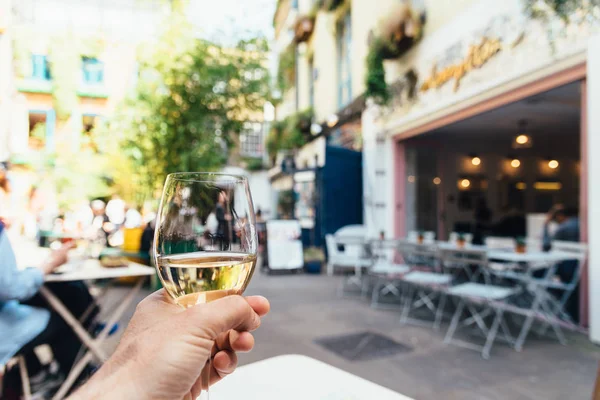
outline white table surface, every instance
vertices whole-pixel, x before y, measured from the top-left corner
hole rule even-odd
[[[413,400],[405,396],[317,360],[301,355],[283,355],[258,362],[238,368],[236,372],[214,386],[210,388],[211,398],[220,399],[271,400]]]
[[[557,262],[576,259],[577,255],[564,252],[555,252],[557,251],[547,252],[535,251],[520,253],[510,251],[494,250],[488,252],[488,259],[512,262],[517,262],[534,263],[538,262],[542,263],[547,262]]]
[[[150,276],[155,273],[155,269],[144,265],[133,262],[129,262],[126,267],[108,268],[102,266],[98,260],[90,259],[78,261],[74,260],[63,266],[59,271],[65,271],[62,273],[55,273],[46,275],[45,282],[61,282],[85,280],[113,279],[114,278],[144,276]]]
[[[488,250],[487,246],[484,245],[472,244],[465,243],[465,245],[461,247],[454,243],[442,241],[440,241],[436,243],[439,249],[446,250],[465,250],[484,251]]]

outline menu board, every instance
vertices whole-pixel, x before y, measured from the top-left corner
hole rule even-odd
[[[298,269],[304,267],[303,250],[301,239],[301,229],[299,221],[295,220],[271,220],[267,222],[267,249],[268,265],[270,269]]]

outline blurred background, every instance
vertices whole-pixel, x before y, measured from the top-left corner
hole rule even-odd
[[[592,206],[600,201],[600,160],[595,156],[600,144],[600,1],[594,0],[243,0],[0,0],[0,216],[11,222],[9,233],[22,264],[36,259],[36,251],[66,240],[87,238],[98,247],[89,250],[94,257],[119,257],[150,266],[149,248],[165,175],[182,171],[221,171],[248,176],[259,223],[260,267],[248,291],[271,297],[274,311],[257,336],[258,350],[240,360],[244,364],[282,354],[303,353],[416,399],[541,399],[590,398],[596,373],[600,339],[600,213]],[[390,240],[463,242],[492,249],[495,238],[511,249],[542,249],[566,220],[576,221],[570,241],[586,245],[565,303],[567,347],[552,339],[531,340],[523,353],[499,345],[490,361],[466,350],[443,345],[444,335],[426,328],[398,324],[401,295],[384,310],[370,302],[373,288],[362,277],[378,259],[372,244]],[[376,355],[344,359],[323,345],[323,338],[368,332],[404,345],[402,351],[385,351],[385,341],[373,344]],[[424,264],[422,256],[393,248],[387,252],[390,264]],[[356,272],[360,294],[346,294],[345,277]],[[355,350],[365,337],[345,338],[348,347]],[[110,337],[105,347],[112,352],[121,332]],[[123,328],[134,309],[130,308],[119,322]],[[154,281],[140,296],[159,287]],[[201,229],[214,230],[209,219]],[[125,283],[113,293],[128,291]]]

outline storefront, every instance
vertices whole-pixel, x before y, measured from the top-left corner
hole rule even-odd
[[[587,176],[592,163],[587,156],[592,141],[593,117],[587,120],[592,100],[599,87],[590,65],[600,47],[590,40],[596,32],[587,23],[558,28],[562,34],[549,39],[551,26],[524,16],[522,2],[515,0],[503,2],[481,0],[434,33],[424,38],[420,44],[394,65],[386,65],[386,80],[399,89],[390,107],[385,110],[372,106],[363,114],[365,202],[365,219],[371,236],[382,230],[389,236],[404,236],[409,230],[432,230],[443,240],[451,231],[476,231],[480,209],[487,209],[488,228],[496,235],[503,234],[501,220],[519,214],[522,222],[505,224],[512,228],[520,224],[513,236],[539,235],[539,219],[554,203],[561,203],[579,210],[582,241],[592,243],[595,230],[600,233],[599,218],[593,218],[587,207],[594,197],[587,193],[594,175]],[[585,269],[582,278],[582,323],[589,326],[593,341],[600,341],[600,319],[594,316],[599,310],[586,310],[593,297],[586,289],[593,284],[595,271]],[[591,245],[589,266],[598,257]]]

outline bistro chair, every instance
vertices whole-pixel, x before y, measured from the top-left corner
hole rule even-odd
[[[427,269],[425,270],[430,270],[436,267],[437,265],[438,248],[435,243],[427,243],[425,242],[421,244],[407,240],[399,240],[397,243],[397,250],[404,261],[404,263],[412,267],[419,267]]]
[[[446,288],[452,283],[452,276],[448,274],[443,274],[434,272],[420,271],[413,271],[403,276],[401,280],[405,288],[402,302],[403,304],[400,322],[404,324],[425,325],[430,325],[431,322],[410,317],[411,312],[421,309],[426,309],[432,314],[433,318],[432,326],[435,331],[438,331],[443,315],[446,299]]]
[[[490,283],[488,271],[488,264],[487,251],[483,249],[458,248],[456,249],[439,249],[439,257],[442,269],[456,277],[463,271],[467,279],[472,282],[476,282],[482,274],[485,283]]]
[[[512,345],[515,341],[507,325],[504,315],[508,308],[510,298],[519,293],[520,289],[469,282],[452,287],[447,290],[447,294],[457,299],[458,303],[445,337],[444,343],[479,351],[484,359],[489,359],[492,347],[500,330],[502,335],[500,338]],[[484,336],[485,340],[483,345],[460,339],[454,337],[458,328],[473,327]],[[466,309],[467,317],[463,319],[463,314]]]
[[[327,267],[328,275],[333,275],[334,269],[336,267],[346,270],[354,270],[354,275],[343,281],[338,289],[338,295],[342,296],[347,286],[354,285],[363,291],[362,269],[370,267],[372,263],[371,258],[366,258],[361,254],[357,252],[350,252],[340,251],[338,244],[333,235],[329,234],[325,236],[328,255],[328,260]]]
[[[406,273],[410,272],[411,268],[404,264],[397,264],[383,260],[378,260],[369,270],[369,281],[373,282],[373,287],[371,297],[371,307],[378,308],[380,299],[386,296],[392,295],[393,297],[400,298],[401,294],[400,287],[402,282],[401,279]],[[366,291],[363,291],[363,295],[366,295]]]

